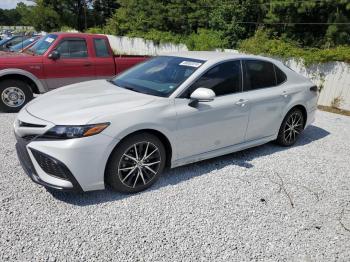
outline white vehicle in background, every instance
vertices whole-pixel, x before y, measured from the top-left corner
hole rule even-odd
[[[14,125],[17,141],[17,150],[19,158],[25,170],[34,181],[42,185],[62,190],[75,190],[84,191],[104,189],[106,184],[120,192],[137,192],[148,188],[159,178],[165,167],[175,167],[249,148],[273,141],[283,146],[290,146],[294,144],[304,128],[314,121],[318,96],[317,87],[307,79],[288,68],[278,61],[262,57],[236,54],[211,52],[186,52],[157,57],[138,65],[119,75],[110,81],[98,80],[76,84],[45,94],[29,103],[18,115]]]
[[[10,38],[12,36],[12,32],[9,30],[6,29],[2,30],[2,31],[0,35],[0,40],[2,40]]]

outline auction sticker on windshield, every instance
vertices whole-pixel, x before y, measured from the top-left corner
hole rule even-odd
[[[51,43],[56,39],[49,37],[48,37],[45,41],[49,43]]]
[[[197,68],[201,66],[203,64],[201,63],[189,61],[184,61],[182,62],[178,65],[193,67]]]

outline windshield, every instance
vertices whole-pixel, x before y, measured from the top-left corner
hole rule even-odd
[[[6,38],[0,41],[0,45],[2,45],[10,40],[12,38]]]
[[[30,38],[26,40],[11,47],[10,50],[16,52],[21,50],[33,43],[36,39],[35,37],[31,38]]]
[[[50,34],[45,37],[41,39],[29,49],[29,51],[37,55],[43,55],[49,48],[54,42],[57,38],[57,35]]]
[[[172,93],[190,76],[206,61],[187,58],[166,56],[160,56],[147,61],[132,68],[113,79],[111,82],[120,87],[143,93],[159,96],[166,97]]]

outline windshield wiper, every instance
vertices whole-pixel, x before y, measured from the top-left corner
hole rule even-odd
[[[136,92],[140,93],[144,93],[142,92],[141,91],[136,89],[132,87],[126,86],[122,86],[122,88]]]
[[[122,88],[136,92],[141,93],[145,93],[143,92],[142,92],[139,90],[129,86],[124,86],[118,85],[111,79],[107,79],[108,82],[112,84],[121,88]]]
[[[34,51],[30,50],[32,49],[28,49],[24,51],[24,52],[34,56],[35,55]]]

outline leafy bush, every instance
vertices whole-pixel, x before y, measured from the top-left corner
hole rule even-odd
[[[77,30],[68,26],[63,26],[60,28],[60,32],[79,32]]]
[[[92,27],[90,28],[89,28],[85,31],[86,33],[97,34],[104,34],[105,32],[104,28],[96,27]]]
[[[133,32],[128,34],[127,36],[132,37],[139,37],[144,38],[144,39],[153,41],[155,44],[166,43],[170,43],[179,44],[184,42],[184,38],[179,35],[172,34],[171,32],[164,32],[153,29],[147,32]]]
[[[340,46],[333,48],[328,49],[308,48],[301,48],[295,43],[288,42],[284,40],[273,38],[269,32],[262,29],[258,29],[253,37],[242,41],[239,45],[239,50],[247,53],[256,54],[279,57],[286,59],[293,58],[302,59],[306,66],[307,65],[336,61],[350,62],[350,46]]]
[[[189,50],[197,50],[202,51],[209,50],[213,50],[217,48],[225,48],[227,45],[227,41],[224,37],[222,32],[204,29],[199,29],[197,33],[193,33],[187,36],[184,36],[173,34],[170,32],[164,32],[153,29],[147,32],[134,32],[127,35],[130,37],[140,37],[148,40],[152,40],[156,44],[164,43],[183,44],[187,46]]]
[[[204,51],[213,50],[217,48],[224,48],[228,45],[228,41],[227,40],[224,36],[223,32],[210,30],[206,29],[200,29],[199,28],[198,33],[193,33],[189,35],[185,42],[189,50],[193,50]]]

